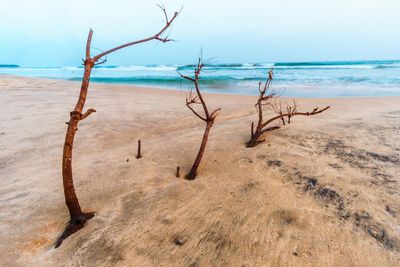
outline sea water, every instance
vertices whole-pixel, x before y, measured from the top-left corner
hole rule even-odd
[[[211,64],[205,67],[201,75],[201,88],[206,92],[251,95],[258,94],[258,83],[266,80],[268,71],[273,67],[274,75],[273,88],[283,90],[285,96],[298,97],[340,97],[363,96],[400,96],[400,60],[384,61],[358,61],[312,62],[260,63],[218,64]],[[181,78],[179,74],[193,75],[195,65],[166,65],[126,66],[105,66],[99,65],[92,70],[91,82],[122,84],[129,84],[180,90],[189,90],[193,85]],[[78,81],[82,80],[83,66],[51,67],[21,67],[14,65],[0,65],[0,74],[7,74]]]

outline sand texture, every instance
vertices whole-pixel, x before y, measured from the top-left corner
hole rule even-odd
[[[311,110],[316,106],[332,105],[332,109],[313,117],[295,117],[291,125],[265,135],[266,142],[250,150],[244,146],[250,135],[250,125],[257,117],[255,108],[256,96],[204,95],[211,110],[221,106],[222,110],[211,131],[208,146],[196,180],[190,181],[175,177],[176,166],[180,166],[182,174],[188,171],[196,155],[205,125],[186,108],[184,92],[124,86],[91,84],[85,109],[94,108],[98,111],[81,122],[75,139],[73,165],[77,193],[84,211],[96,211],[96,216],[81,230],[66,240],[58,250],[52,246],[69,219],[63,196],[61,173],[61,157],[67,120],[78,96],[80,84],[73,82],[6,76],[0,76],[0,85],[0,266],[319,266],[400,266],[400,98],[297,99],[301,110]],[[142,139],[143,159],[135,159],[137,139]]]

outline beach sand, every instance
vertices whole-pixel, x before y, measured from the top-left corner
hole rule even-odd
[[[266,134],[264,143],[252,149],[244,147],[250,133],[250,124],[257,119],[255,107],[256,97],[208,94],[204,95],[210,109],[221,107],[221,112],[213,127],[197,179],[191,182],[175,176],[176,167],[181,166],[182,176],[189,170],[198,150],[205,125],[186,108],[184,92],[95,83],[90,86],[85,110],[93,107],[98,111],[81,122],[75,139],[73,165],[75,184],[82,208],[97,214],[83,229],[67,239],[60,248],[54,250],[53,245],[68,221],[68,213],[64,202],[61,173],[61,157],[67,121],[79,94],[80,83],[63,81],[7,76],[0,76],[0,83],[0,220],[0,266],[392,266],[400,266],[400,97],[329,99],[297,99],[301,110],[311,110],[316,106],[332,105],[330,110],[312,117],[295,117],[290,125]],[[135,159],[138,139],[142,141],[143,159]]]

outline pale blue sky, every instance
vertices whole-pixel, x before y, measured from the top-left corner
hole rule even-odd
[[[0,11],[0,64],[13,63],[25,66],[62,66],[79,65],[84,53],[85,39],[90,26],[94,31],[93,46],[104,50],[123,43],[153,34],[163,25],[163,16],[156,3],[164,4],[170,13],[183,7],[182,12],[172,28],[171,37],[179,41],[166,44],[149,43],[127,49],[110,55],[108,64],[114,65],[157,64],[183,64],[193,62],[202,46],[207,56],[216,56],[219,62],[313,61],[328,60],[385,59],[400,59],[400,0],[248,0],[244,1],[210,0],[141,0],[85,0],[2,0]]]

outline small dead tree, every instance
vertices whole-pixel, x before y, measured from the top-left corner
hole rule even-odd
[[[269,90],[269,88],[273,79],[273,70],[271,69],[268,73],[268,77],[267,81],[263,85],[260,81],[259,86],[259,96],[256,104],[255,105],[257,110],[258,116],[258,121],[256,129],[254,129],[254,122],[252,123],[251,128],[251,138],[247,143],[247,147],[253,147],[265,140],[259,140],[262,135],[267,132],[275,130],[281,128],[278,125],[270,126],[273,122],[277,120],[281,120],[283,125],[286,125],[285,118],[287,118],[287,123],[290,124],[291,122],[291,118],[298,115],[308,116],[315,115],[321,113],[330,108],[330,105],[322,109],[316,108],[310,112],[299,112],[297,109],[297,105],[295,101],[293,101],[293,105],[286,105],[286,112],[283,111],[282,104],[281,102],[277,102],[276,100],[282,93],[278,90]],[[277,115],[264,122],[263,106],[266,106],[273,110]],[[271,101],[275,99],[274,103]]]
[[[197,174],[197,170],[199,166],[205,150],[210,130],[221,108],[216,109],[210,113],[202,95],[200,90],[199,81],[201,72],[204,66],[204,64],[201,57],[200,57],[194,72],[194,78],[181,74],[180,75],[181,77],[193,83],[196,91],[195,95],[192,90],[186,95],[186,105],[195,115],[206,123],[206,126],[198,153],[193,165],[189,172],[184,178],[190,180],[195,180]],[[192,105],[201,105],[204,112],[204,116],[200,115],[193,107]]]
[[[80,206],[74,187],[72,172],[72,153],[74,138],[80,121],[88,117],[92,113],[97,111],[91,108],[84,113],[82,113],[85,104],[91,73],[93,67],[106,61],[105,56],[123,48],[155,40],[165,43],[172,40],[167,37],[163,37],[166,31],[179,14],[179,12],[175,12],[173,16],[169,19],[165,9],[160,6],[165,16],[165,25],[160,31],[153,36],[118,46],[101,53],[95,56],[91,56],[91,44],[93,32],[91,28],[89,32],[86,45],[86,56],[84,61],[83,59],[84,73],[79,98],[74,109],[70,114],[70,120],[66,124],[68,125],[63,152],[62,167],[63,184],[66,203],[70,216],[70,220],[64,231],[56,242],[55,247],[59,247],[63,241],[65,239],[80,229],[84,227],[85,223],[95,215],[91,212],[83,212]]]

